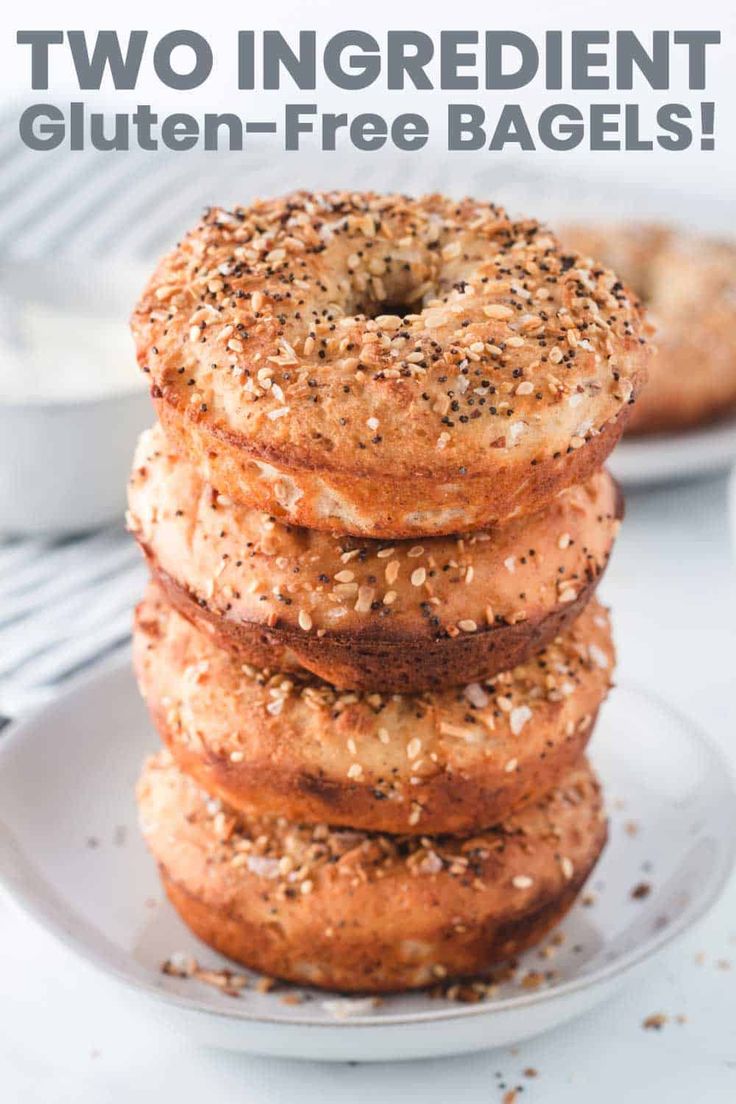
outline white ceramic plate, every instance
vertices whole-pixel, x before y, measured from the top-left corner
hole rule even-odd
[[[562,926],[565,941],[548,960],[533,951],[523,957],[519,973],[555,969],[556,979],[530,992],[516,980],[504,983],[497,997],[480,1004],[459,1004],[421,994],[388,998],[378,1006],[355,998],[336,1001],[321,993],[281,989],[263,995],[251,988],[235,999],[195,981],[161,975],[160,964],[174,952],[192,953],[205,965],[223,966],[225,962],[191,936],[162,897],[155,870],[137,832],[133,790],[142,757],[157,745],[126,664],[92,675],[31,719],[9,727],[0,735],[0,880],[21,907],[90,962],[137,991],[178,1032],[196,1041],[257,1053],[300,1058],[378,1060],[455,1054],[515,1042],[573,1018],[610,995],[635,968],[700,917],[715,899],[731,867],[736,837],[736,800],[723,757],[685,721],[637,690],[617,688],[605,709],[595,739],[594,760],[605,781],[612,824],[610,844],[589,885],[595,899],[590,907],[579,903]],[[632,888],[645,881],[652,889],[644,899],[631,898]],[[284,1004],[285,994],[302,993],[302,1004]]]
[[[642,438],[624,438],[611,455],[607,465],[621,483],[630,486],[675,482],[710,476],[725,471],[736,463],[736,420],[729,421],[680,434]]]

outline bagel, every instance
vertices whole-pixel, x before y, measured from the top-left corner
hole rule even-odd
[[[216,208],[160,263],[131,318],[139,363],[149,376],[157,413],[175,447],[193,460],[202,476],[225,496],[298,526],[385,539],[438,535],[474,530],[539,509],[564,487],[584,481],[601,465],[620,435],[646,372],[645,323],[638,303],[611,272],[562,250],[553,235],[532,220],[512,222],[500,208],[486,202],[331,192],[293,195],[227,211]]]
[[[607,837],[598,782],[584,761],[567,774],[557,789],[500,826],[473,837],[404,838],[293,824],[282,818],[242,818],[206,795],[174,765],[166,752],[149,761],[137,789],[142,831],[159,868],[169,900],[196,935],[218,951],[258,971],[301,984],[345,991],[389,991],[422,987],[443,978],[478,974],[534,945],[565,914],[593,868]]]
[[[161,737],[183,770],[235,808],[254,814],[282,814],[290,820],[402,833],[469,833],[501,820],[514,808],[546,792],[579,757],[590,736],[596,714],[610,686],[614,657],[608,620],[602,608],[593,602],[576,624],[532,661],[490,681],[414,697],[338,691],[311,676],[259,671],[240,662],[184,619],[152,590],[137,610],[134,633],[134,662],[139,685]]]
[[[659,351],[651,366],[651,383],[634,409],[627,432],[639,435],[687,430],[736,412],[736,244],[706,239],[659,225],[626,224],[615,226],[570,226],[562,232],[565,240],[584,253],[604,258],[629,282],[648,307],[655,330],[655,343]]]
[[[174,453],[158,425],[141,436],[130,481],[128,523],[144,551],[154,576],[177,609],[254,665],[292,671],[305,668],[334,685],[354,689],[415,692],[483,679],[525,661],[574,621],[592,595],[606,565],[624,506],[616,484],[605,472],[595,473],[585,485],[565,490],[540,513],[482,534],[390,545],[284,526],[269,516],[225,501],[199,478],[192,464]]]

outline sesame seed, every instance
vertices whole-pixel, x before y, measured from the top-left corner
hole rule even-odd
[[[441,734],[464,739],[473,742],[476,734],[469,729],[450,722],[440,721],[439,729]]]
[[[369,612],[372,603],[375,596],[375,588],[367,586],[360,586],[358,590],[358,597],[354,607],[355,611],[361,613]]]
[[[589,653],[591,658],[597,667],[604,670],[608,668],[610,664],[608,657],[604,651],[595,643],[591,643],[589,646]]]
[[[416,736],[409,741],[406,750],[407,758],[410,760],[416,759],[420,752],[421,748],[421,742]]]
[[[410,583],[415,587],[420,587],[426,582],[426,569],[423,567],[419,567],[412,572]]]
[[[487,318],[498,320],[507,320],[513,318],[514,312],[512,308],[499,304],[491,304],[483,307],[483,312]]]
[[[311,629],[313,624],[312,619],[308,612],[305,610],[300,610],[298,616],[298,624],[303,631],[307,632]]]
[[[524,889],[530,888],[533,884],[533,879],[527,875],[515,875],[512,880],[513,888]]]
[[[384,574],[386,582],[389,586],[393,585],[398,577],[400,568],[400,563],[396,560],[391,560],[386,566]]]

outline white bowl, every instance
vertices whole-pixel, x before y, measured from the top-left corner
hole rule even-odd
[[[103,525],[122,516],[125,508],[125,491],[134,445],[139,433],[151,422],[151,408],[147,392],[139,390],[81,401],[55,401],[24,403],[0,402],[0,533],[57,535],[81,531]]]
[[[715,900],[732,865],[736,835],[736,800],[723,755],[680,717],[639,691],[618,688],[605,708],[594,739],[593,760],[604,781],[611,820],[611,839],[589,885],[596,898],[591,908],[578,903],[561,926],[566,940],[545,964],[534,950],[521,958],[521,971],[556,968],[558,977],[529,992],[515,982],[503,983],[496,998],[470,1006],[418,994],[390,996],[375,1008],[371,1002],[299,989],[303,1003],[283,1004],[284,988],[261,994],[250,986],[237,1000],[194,981],[161,974],[160,964],[176,951],[197,956],[202,964],[220,966],[226,962],[194,938],[163,898],[153,862],[138,833],[133,790],[143,757],[157,742],[127,664],[95,673],[30,719],[4,730],[0,745],[0,881],[22,908],[79,954],[138,996],[141,1012],[154,1012],[164,1027],[189,1040],[254,1053],[297,1058],[370,1061],[458,1054],[513,1043],[568,1021],[611,995],[664,945],[690,927]],[[632,888],[643,880],[652,884],[647,896],[632,898]],[[641,829],[632,835],[630,821]]]
[[[107,265],[84,258],[49,259],[42,261],[5,260],[0,266],[0,325],[2,329],[0,388],[0,533],[60,535],[101,526],[121,516],[125,505],[125,486],[136,437],[152,418],[143,378],[136,375],[133,346],[126,336],[128,315],[145,279],[136,265]]]

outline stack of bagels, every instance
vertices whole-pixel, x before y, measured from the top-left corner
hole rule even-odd
[[[139,442],[129,489],[129,523],[149,563],[152,581],[135,617],[134,654],[138,681],[166,750],[147,762],[138,790],[142,828],[171,901],[194,933],[217,950],[270,976],[342,991],[392,991],[480,973],[540,940],[573,903],[605,844],[601,789],[583,754],[613,675],[614,655],[608,616],[595,597],[623,512],[618,489],[601,465],[618,439],[646,374],[645,324],[638,302],[609,270],[562,248],[536,221],[514,221],[490,202],[331,192],[293,195],[232,210],[215,209],[161,262],[133,315],[133,332],[160,421]]]

